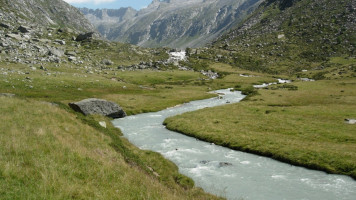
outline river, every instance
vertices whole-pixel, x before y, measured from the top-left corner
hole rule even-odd
[[[245,97],[239,92],[232,92],[228,89],[215,91],[222,97],[195,101],[153,113],[147,113],[114,120],[113,125],[121,129],[125,137],[132,143],[141,149],[150,150],[161,153],[166,158],[172,161],[178,166],[181,173],[192,178],[197,186],[202,188],[207,192],[225,197],[232,200],[309,200],[356,200],[356,181],[347,176],[329,174],[319,171],[298,167],[268,158],[225,148],[174,132],[167,130],[162,122],[168,117],[200,109],[222,105],[228,103],[237,103]]]

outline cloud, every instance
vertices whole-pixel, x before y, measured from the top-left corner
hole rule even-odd
[[[66,1],[68,3],[93,3],[95,4],[108,3],[116,1],[117,0],[63,0]]]

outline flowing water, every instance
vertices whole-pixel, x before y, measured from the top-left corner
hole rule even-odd
[[[192,178],[198,187],[202,187],[205,191],[231,199],[258,200],[356,200],[356,181],[349,177],[338,175],[332,175],[319,171],[311,170],[276,161],[272,159],[238,151],[233,150],[208,143],[174,132],[167,130],[162,124],[165,118],[187,112],[220,105],[238,102],[245,97],[239,92],[231,92],[228,90],[220,90],[216,91],[222,97],[195,101],[154,113],[147,113],[114,120],[112,124],[121,129],[125,137],[132,143],[142,149],[158,152],[168,159],[174,162],[179,168],[180,172]]]

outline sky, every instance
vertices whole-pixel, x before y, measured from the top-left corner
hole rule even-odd
[[[123,7],[131,7],[137,10],[148,6],[152,1],[153,0],[63,0],[70,4],[76,7],[85,7],[93,9],[99,8],[103,8],[116,9]]]

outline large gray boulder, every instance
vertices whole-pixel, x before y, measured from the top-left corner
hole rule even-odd
[[[27,33],[31,31],[31,28],[30,28],[26,26],[22,26],[22,25],[18,27],[18,30],[22,33]]]
[[[84,115],[97,114],[110,117],[113,118],[122,118],[126,116],[125,112],[120,106],[113,102],[108,101],[101,99],[91,98],[89,99],[85,99],[81,101],[77,102],[69,103],[69,106],[75,111],[83,113]]]
[[[59,57],[65,56],[64,55],[64,51],[59,49],[50,49],[48,55],[53,55]]]
[[[76,37],[76,41],[79,41],[77,42],[82,41],[89,39],[92,39],[94,35],[94,32],[90,32],[82,34],[81,34]]]

